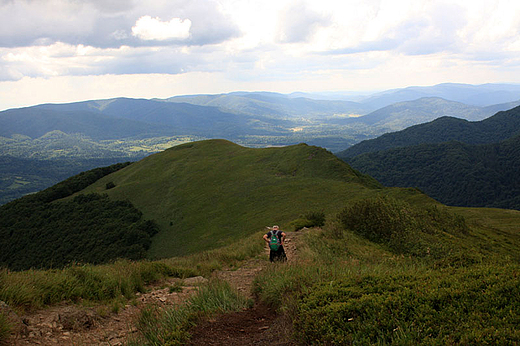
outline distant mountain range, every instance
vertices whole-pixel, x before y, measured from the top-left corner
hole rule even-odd
[[[164,101],[179,103],[188,103],[203,106],[210,106],[236,113],[260,116],[270,116],[286,118],[288,117],[321,118],[334,115],[365,114],[375,109],[369,104],[363,104],[351,101],[335,100],[316,100],[311,98],[301,97],[295,97],[278,93],[258,92],[234,92],[230,94],[178,96],[167,99]]]
[[[445,204],[457,206],[496,207],[520,210],[520,127],[520,106],[511,110],[502,112],[482,121],[473,122],[447,117],[441,118],[429,123],[414,126],[402,131],[386,134],[378,138],[362,142],[342,152],[337,155],[362,172],[370,175],[386,186],[411,187],[418,187],[427,194]]]
[[[415,86],[399,89],[390,90],[374,94],[361,99],[362,103],[371,105],[376,108],[381,108],[398,102],[409,101],[425,97],[437,97],[470,105],[484,107],[496,104],[506,103],[518,100],[518,96],[520,92],[520,84],[491,84],[474,85],[455,83],[445,83],[437,85],[421,87]]]
[[[489,84],[476,86],[459,84],[442,84],[431,87],[413,87],[364,96],[341,93],[319,95],[302,93],[284,94],[264,92],[234,92],[229,94],[180,96],[158,100],[120,98],[105,100],[95,100],[63,104],[46,104],[0,112],[0,155],[26,159],[47,160],[70,159],[74,160],[123,158],[134,160],[181,143],[212,138],[223,138],[248,147],[282,146],[303,143],[319,146],[334,152],[339,152],[357,143],[445,116],[450,116],[471,121],[484,119],[502,110],[506,110],[520,104],[520,85]],[[11,183],[19,176],[29,177],[26,172],[20,171],[15,175],[2,177],[4,184],[0,184],[0,198],[6,191],[1,186],[9,186],[9,196],[14,196],[21,185]],[[23,192],[37,192],[42,186],[32,184],[34,176],[25,183]],[[461,99],[473,103],[462,104]],[[35,164],[27,164],[28,169]]]
[[[337,153],[337,156],[344,159],[353,157],[366,153],[386,150],[394,148],[403,147],[427,143],[440,143],[450,141],[458,141],[469,144],[481,144],[498,142],[512,137],[520,133],[520,106],[507,111],[502,111],[484,120],[472,122],[457,118],[444,116],[433,121],[410,127],[404,130],[385,134],[377,138],[363,141],[343,151]]]

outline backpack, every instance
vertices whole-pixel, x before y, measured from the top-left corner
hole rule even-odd
[[[273,251],[277,251],[279,248],[281,244],[280,245],[280,241],[278,237],[278,232],[280,231],[271,231],[271,236],[269,244],[269,248]]]

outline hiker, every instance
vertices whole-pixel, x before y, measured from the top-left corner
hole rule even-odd
[[[284,249],[284,243],[286,235],[285,233],[279,230],[279,226],[275,225],[268,233],[263,236],[263,238],[269,246],[270,250],[270,254],[269,258],[271,262],[278,261],[288,261]]]

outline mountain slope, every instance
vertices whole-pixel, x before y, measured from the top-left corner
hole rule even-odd
[[[115,171],[111,168],[94,170],[72,178],[37,194],[28,196],[0,207],[0,233],[4,242],[11,244],[14,254],[10,251],[1,261],[15,264],[18,269],[28,266],[60,266],[75,260],[100,262],[104,259],[110,259],[119,252],[112,248],[111,241],[123,236],[120,252],[132,258],[139,258],[147,248],[150,258],[169,257],[220,247],[276,223],[286,226],[306,212],[315,211],[337,212],[348,200],[381,193],[381,185],[373,179],[358,172],[326,150],[304,144],[280,148],[251,149],[223,140],[209,140],[180,145],[145,158]],[[32,250],[45,246],[46,251],[39,256],[29,256],[27,251],[21,251],[29,242]],[[65,250],[79,241],[84,243],[80,252]],[[90,237],[99,237],[100,247],[95,246],[96,240]],[[150,242],[149,236],[156,233],[156,224],[158,232]],[[59,258],[52,258],[51,253],[59,254]],[[431,199],[416,193],[423,200]],[[70,239],[65,243],[55,239]],[[37,265],[30,259],[37,258]],[[65,238],[59,234],[69,234]]]
[[[316,100],[303,97],[293,97],[283,94],[264,92],[234,92],[229,94],[209,95],[190,95],[173,97],[166,100],[170,102],[184,102],[196,105],[217,107],[223,111],[237,112],[245,114],[254,115],[285,117],[301,117],[312,118],[330,116],[336,114],[365,114],[373,108],[355,102],[336,100]]]
[[[370,96],[362,101],[363,104],[369,104],[377,108],[381,108],[398,102],[409,101],[425,97],[438,97],[471,105],[480,106],[484,106],[515,101],[520,99],[520,85],[512,84],[488,84],[476,85],[453,83],[443,83],[438,85],[422,87],[414,86],[401,89],[389,90]]]
[[[485,108],[463,104],[458,102],[450,101],[441,98],[431,97],[426,97],[412,101],[400,102],[384,107],[366,115],[354,118],[347,118],[331,120],[335,123],[340,124],[363,124],[388,131],[394,131],[401,130],[414,125],[431,121],[444,116],[451,116],[472,121],[484,119],[496,113],[495,109],[502,110],[510,108],[500,108],[508,105],[497,105],[493,107]]]
[[[252,134],[271,134],[279,132],[274,130],[277,126],[288,123],[281,120],[269,119],[261,116],[255,117],[222,111],[215,107],[194,105],[186,103],[160,102],[155,100],[120,98],[106,100],[97,100],[65,104],[48,104],[25,108],[9,110],[0,113],[0,125],[5,125],[0,136],[8,137],[15,133],[29,136],[33,138],[38,137],[52,130],[58,130],[68,133],[80,133],[96,139],[116,139],[138,136],[145,137],[186,134],[208,136],[232,136]]]
[[[150,257],[165,257],[193,252],[221,246],[228,240],[258,231],[271,224],[278,223],[283,224],[297,218],[301,213],[312,210],[335,210],[344,204],[346,200],[367,193],[381,186],[371,178],[361,175],[324,149],[303,145],[280,148],[250,149],[222,140],[210,140],[181,145],[148,157],[122,170],[101,179],[83,192],[105,192],[112,198],[131,201],[143,214],[145,218],[155,220],[160,228],[159,234],[155,236],[150,251]],[[107,191],[105,187],[108,182],[113,182],[116,187]]]
[[[90,159],[67,159],[45,160],[16,158],[9,156],[0,156],[0,205],[16,199],[28,194],[33,194],[46,188],[54,185],[67,178],[85,171],[98,167],[102,167],[122,162],[128,161],[128,158],[121,157]]]
[[[445,204],[456,206],[479,207],[496,207],[520,210],[520,179],[518,175],[520,164],[520,135],[502,142],[483,145],[470,145],[457,142],[450,142],[439,144],[425,144],[363,154],[350,159],[350,164],[355,168],[373,177],[386,186],[417,187],[432,197]]]
[[[119,119],[112,116],[103,115],[95,110],[61,110],[60,107],[53,108],[36,106],[34,107],[15,109],[0,112],[0,136],[5,137],[10,137],[16,134],[28,136],[34,139],[56,130],[69,134],[80,133],[83,135],[96,139],[108,139],[141,136],[159,136],[173,133],[174,128],[163,125],[159,125],[147,123],[133,119]]]
[[[385,134],[377,138],[361,142],[337,154],[341,158],[347,160],[360,154],[425,143],[440,143],[454,140],[470,144],[480,144],[498,142],[514,136],[520,133],[520,106],[510,110],[497,113],[493,116],[478,122],[471,122],[457,118],[447,117],[440,118],[428,123],[413,126],[401,131]]]

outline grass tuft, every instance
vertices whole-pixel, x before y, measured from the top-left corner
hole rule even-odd
[[[155,307],[149,307],[143,310],[139,318],[137,325],[139,332],[139,336],[129,341],[128,345],[184,345],[190,336],[189,331],[198,321],[216,314],[231,311],[238,311],[244,308],[250,307],[252,302],[241,295],[226,282],[217,280],[212,280],[206,285],[201,287],[196,295],[192,296],[184,305],[177,306],[166,310],[161,310]]]

